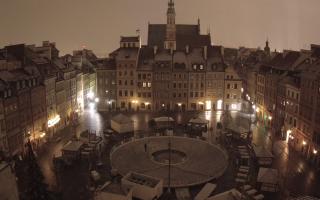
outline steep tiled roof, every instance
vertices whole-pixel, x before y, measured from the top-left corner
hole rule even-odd
[[[92,63],[96,66],[97,69],[116,70],[116,63],[114,59],[110,58],[101,58],[103,59],[98,59]]]
[[[111,53],[111,57],[115,57],[120,60],[128,60],[137,59],[138,54],[139,50],[139,48],[118,48],[118,49]]]
[[[126,37],[122,36],[120,41],[123,42],[139,42],[139,37],[137,36],[130,37]]]
[[[290,51],[285,53],[280,53],[275,56],[268,64],[273,67],[281,69],[287,69],[289,70],[295,63],[299,58],[300,56],[300,52],[294,51]]]
[[[158,46],[158,48],[163,48],[163,44],[165,40],[166,30],[166,25],[164,24],[149,24],[148,29],[148,46]]]
[[[191,48],[194,48],[211,45],[211,39],[210,35],[200,35],[199,33],[199,29],[198,25],[178,25],[180,24],[176,25],[176,40],[177,50],[184,50],[187,45]],[[163,48],[166,35],[166,25],[164,24],[149,24],[148,31],[148,46],[158,46],[158,48]]]
[[[152,61],[154,58],[154,49],[152,47],[148,47],[144,46],[140,49],[139,55],[138,66],[139,67],[146,65],[150,65],[151,64],[150,61]]]

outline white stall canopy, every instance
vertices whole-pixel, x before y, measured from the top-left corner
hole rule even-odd
[[[273,156],[274,157],[272,153],[267,149],[263,146],[253,146],[254,152],[257,160],[260,166],[261,165],[271,165],[273,160]]]
[[[262,184],[261,187],[261,191],[263,191],[276,192],[278,189],[278,182],[279,174],[277,169],[267,168],[260,167],[258,174],[257,182],[259,182]]]
[[[189,123],[196,124],[207,124],[210,122],[208,120],[200,118],[193,118],[189,120]]]
[[[115,131],[119,133],[123,133],[132,132],[134,131],[134,121],[128,117],[122,114],[119,114],[117,115],[111,119],[111,128]]]

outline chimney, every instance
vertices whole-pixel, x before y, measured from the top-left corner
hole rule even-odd
[[[155,56],[157,53],[158,47],[156,46],[153,47],[154,53]]]
[[[205,60],[207,60],[207,46],[204,46],[204,54],[203,55]]]
[[[185,50],[186,50],[186,54],[189,54],[189,45],[186,45]]]

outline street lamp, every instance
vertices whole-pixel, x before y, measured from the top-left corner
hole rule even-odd
[[[314,148],[313,152],[315,155],[319,152],[315,149]]]
[[[307,144],[305,140],[303,140],[302,145],[305,146]]]

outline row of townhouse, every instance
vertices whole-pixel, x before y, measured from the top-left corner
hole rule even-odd
[[[148,37],[146,46],[141,46],[141,40],[139,36],[127,37],[121,37],[119,48],[110,54],[108,61],[101,61],[99,69],[97,70],[98,92],[100,96],[99,108],[103,110],[113,109],[124,110],[152,110],[156,111],[163,110],[241,110],[241,95],[242,81],[233,67],[232,63],[226,64],[235,59],[236,49],[229,49],[212,45],[210,33],[206,34],[201,34],[200,19],[197,24],[176,24],[175,4],[171,1],[168,5],[166,16],[166,23],[162,24],[148,24]]]
[[[256,84],[252,83],[252,80],[247,80],[246,90],[244,92],[247,100],[254,106],[258,119],[273,131],[284,139],[294,148],[317,166],[320,167],[320,157],[318,152],[320,149],[320,134],[319,130],[320,118],[320,89],[319,84],[320,76],[320,49],[318,45],[311,45],[311,50],[293,51],[285,51],[282,53],[275,53],[271,59],[262,61],[254,64],[248,69],[251,79],[254,78]]]
[[[207,46],[196,48],[191,48],[186,46],[184,50],[173,50],[160,49],[156,47],[144,46],[140,48],[122,44],[130,42],[139,44],[139,37],[131,37],[129,38],[121,37],[121,47],[110,54],[110,58],[105,59],[101,59],[97,65],[97,86],[98,96],[100,100],[98,109],[103,110],[110,110],[114,109],[123,110],[136,110],[138,111],[151,110],[157,111],[162,110],[212,110],[241,110],[242,81],[235,70],[232,65],[228,65],[224,62],[223,57],[224,49],[220,46]]]
[[[95,72],[94,67],[88,65],[90,56],[85,55],[86,50],[75,51],[73,55],[67,55],[59,58],[59,51],[54,44],[46,41],[41,46],[29,45],[24,44],[5,46],[0,52],[0,80],[1,86],[0,91],[1,95],[0,116],[0,150],[12,155],[24,152],[24,145],[29,138],[35,147],[39,147],[46,140],[51,138],[60,130],[77,121],[78,118],[85,106],[94,101],[95,92],[96,88],[95,83]],[[84,96],[84,91],[86,91],[87,96]]]

